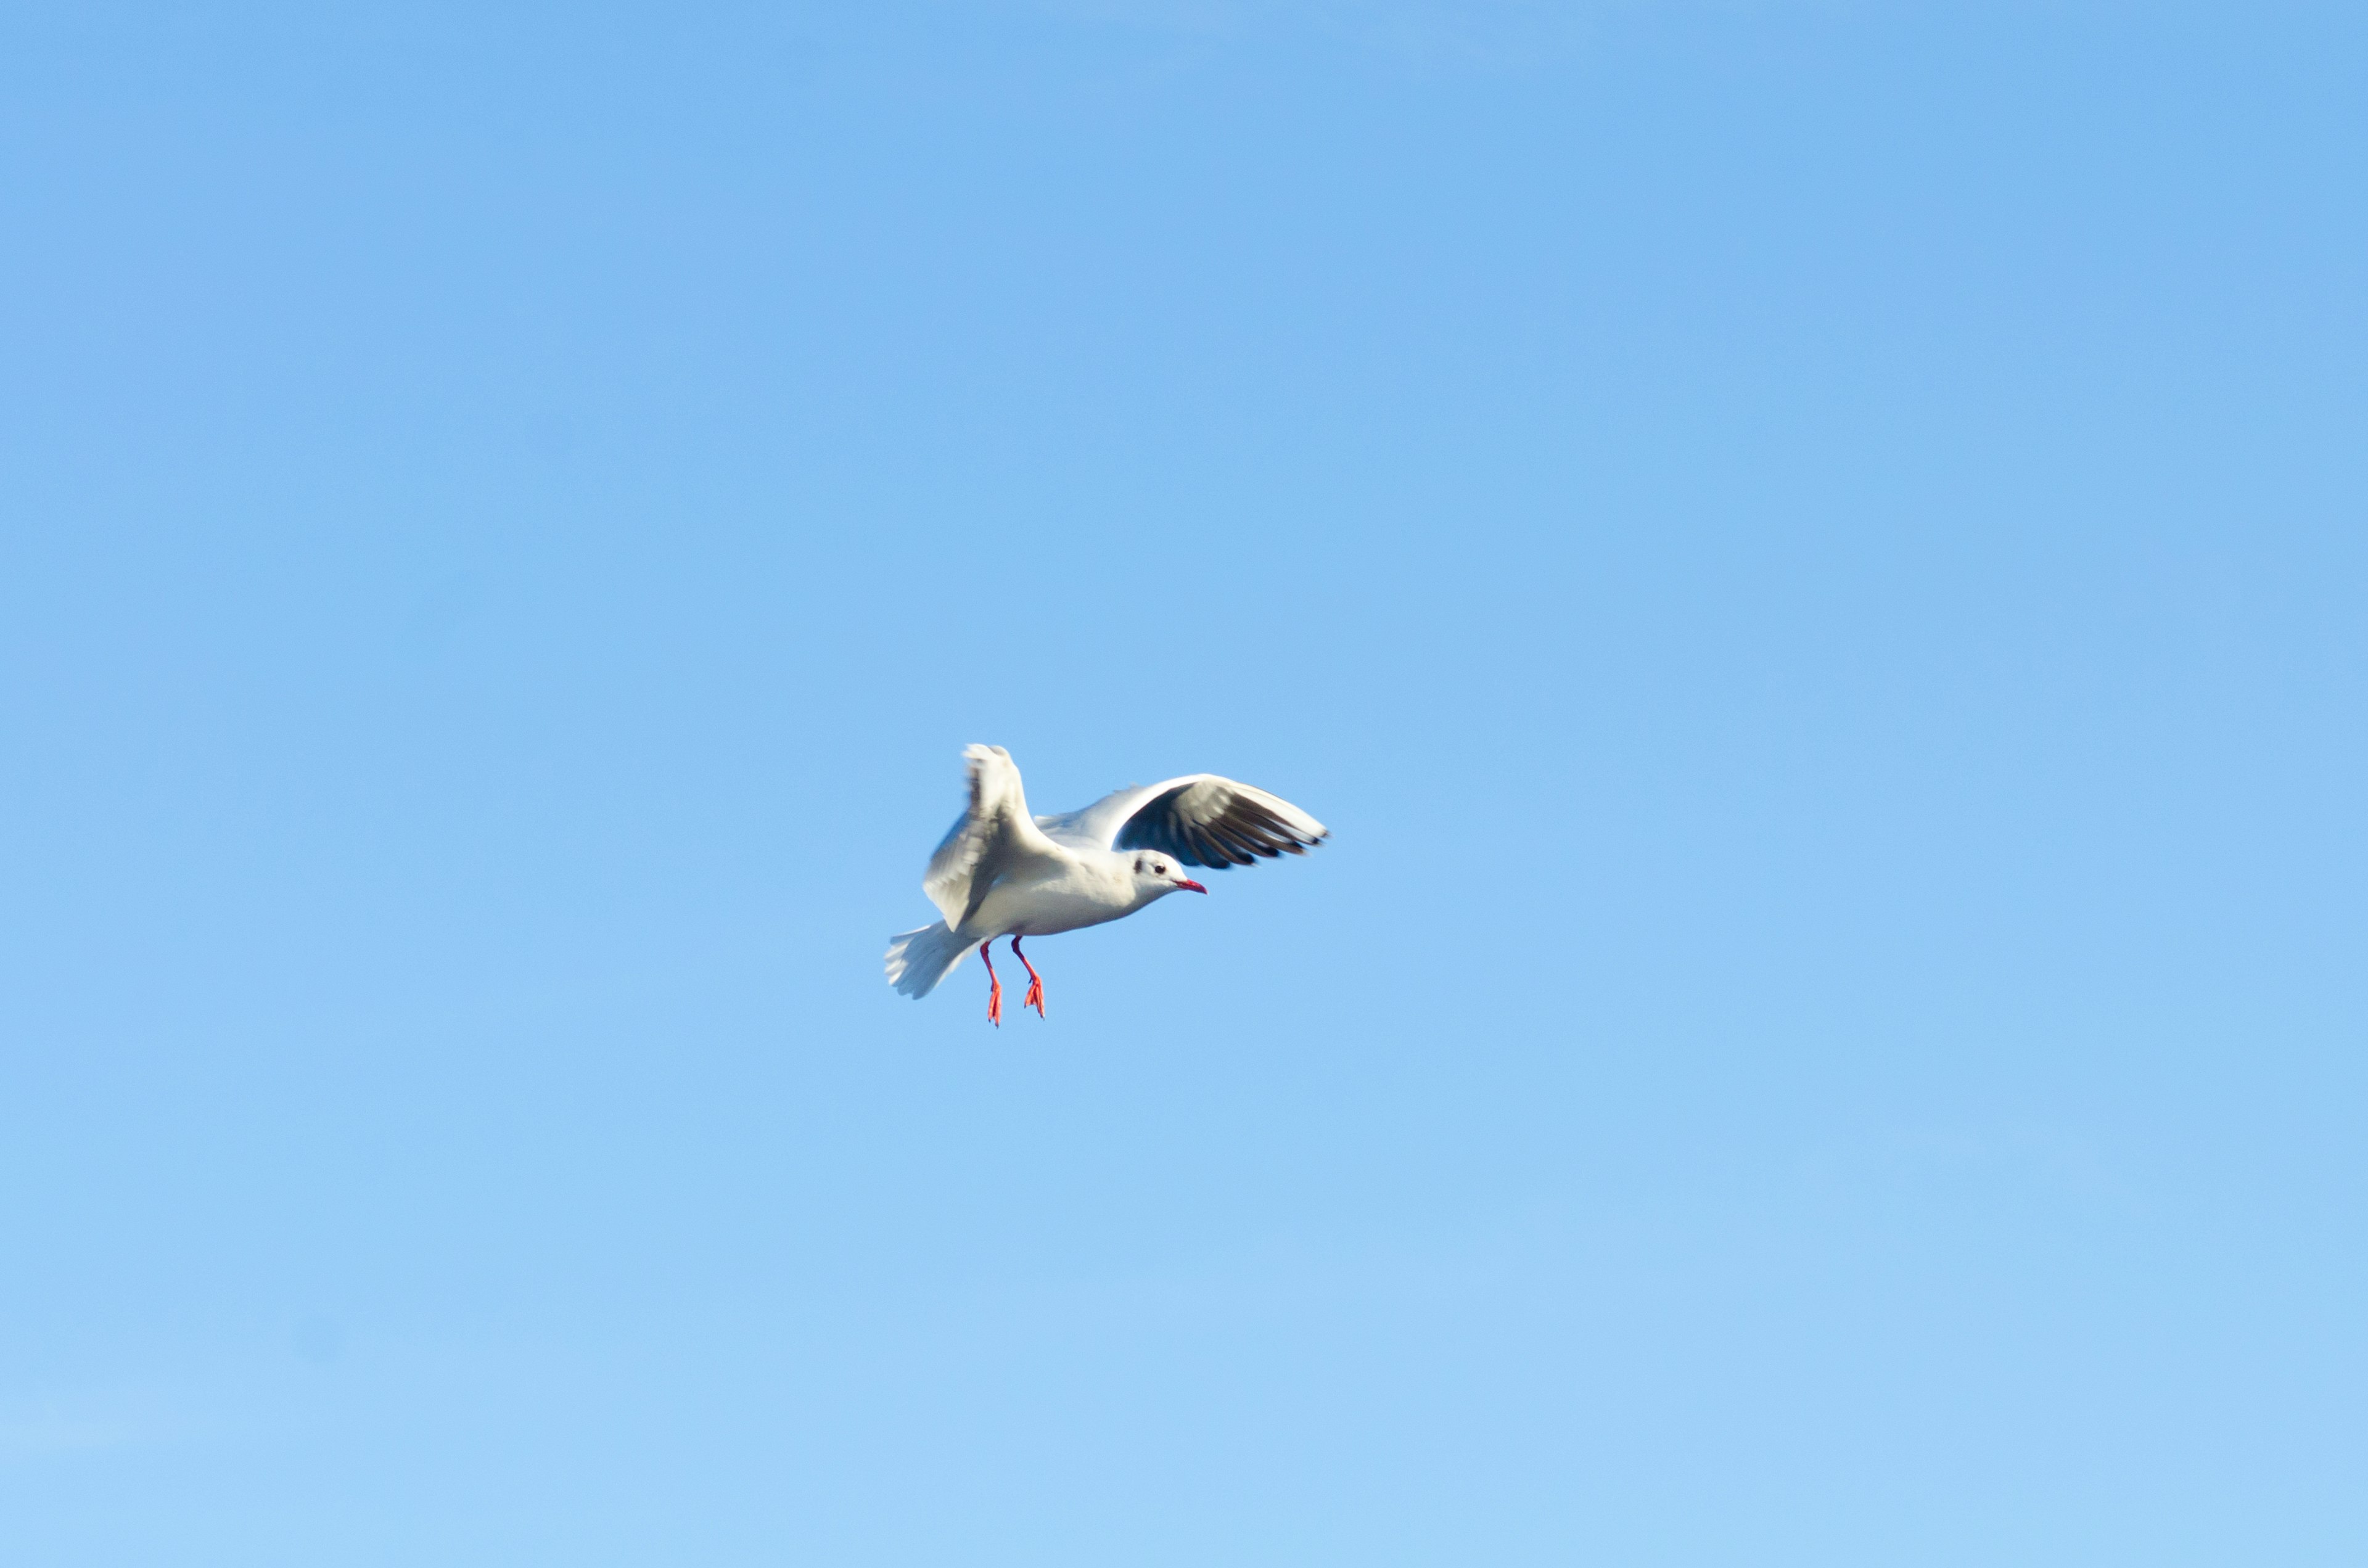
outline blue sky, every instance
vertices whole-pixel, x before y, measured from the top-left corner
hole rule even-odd
[[[2356,7],[2089,5],[1107,5],[398,8],[343,21],[290,6],[9,9],[0,35],[0,1556],[41,1564],[2357,1563],[2368,1551],[2362,694],[2368,665],[2368,85]],[[1039,811],[1200,768],[1270,787],[1334,827],[1322,852],[1037,949],[1052,1013],[989,1030],[975,964],[917,1006],[880,978],[975,740],[1011,747]]]

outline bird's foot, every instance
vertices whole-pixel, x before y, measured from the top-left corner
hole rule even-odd
[[[1032,1006],[1042,1018],[1045,1017],[1042,988],[1041,977],[1022,951],[1020,937],[1015,934],[1011,939],[1012,953],[1025,968],[1030,977],[1030,984],[1023,999],[1023,1009]]]
[[[1002,991],[998,980],[991,987],[987,1014],[989,1023],[999,1028],[1002,1015]]]

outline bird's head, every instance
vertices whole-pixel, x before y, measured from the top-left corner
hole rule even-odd
[[[1201,883],[1186,876],[1178,861],[1172,857],[1162,852],[1140,850],[1133,853],[1130,859],[1131,870],[1138,899],[1144,903],[1180,889],[1206,894],[1208,890]]]

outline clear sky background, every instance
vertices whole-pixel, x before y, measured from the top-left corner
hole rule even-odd
[[[25,1564],[2354,1564],[2368,1559],[2368,24],[2357,6],[1243,3],[660,6],[11,6],[0,36],[0,1559]],[[975,962],[918,1006],[881,980],[974,740],[1010,746],[1039,811],[1200,768],[1270,787],[1334,827],[1328,846],[1039,948],[1052,1013],[988,1029]]]

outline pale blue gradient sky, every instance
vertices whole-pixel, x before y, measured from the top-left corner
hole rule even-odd
[[[7,11],[0,46],[0,1559],[40,1565],[172,1564],[2353,1564],[2368,1557],[2368,1185],[2362,698],[2368,658],[2368,31],[2357,6],[1353,5],[412,8],[330,22],[290,6]],[[917,1006],[879,978],[974,739],[1011,747],[1040,810],[1201,767],[1272,787],[1334,826],[1330,846],[1041,949],[1053,1017],[987,1030],[976,965]]]

